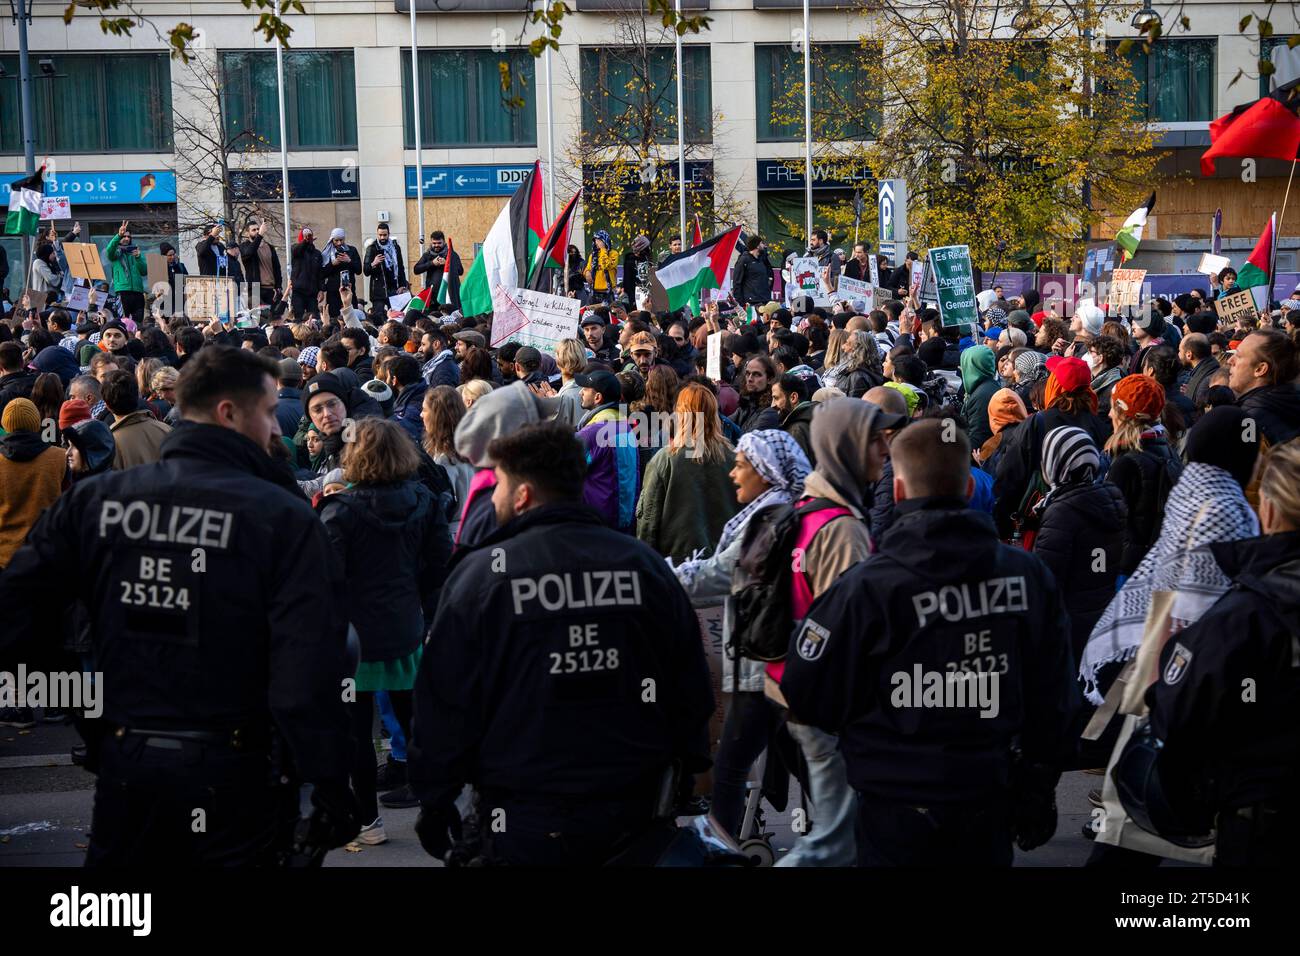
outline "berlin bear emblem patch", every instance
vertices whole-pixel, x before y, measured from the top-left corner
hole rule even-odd
[[[1179,642],[1175,646],[1171,659],[1165,669],[1163,677],[1164,681],[1167,685],[1173,685],[1179,682],[1184,675],[1194,654]]]
[[[809,661],[814,661],[818,659],[823,651],[830,634],[828,630],[809,618],[806,618],[796,639],[796,649],[800,657]]]

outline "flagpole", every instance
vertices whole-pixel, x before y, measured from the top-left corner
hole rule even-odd
[[[1276,281],[1276,263],[1277,253],[1280,243],[1281,231],[1293,178],[1295,171],[1298,157],[1293,159],[1283,203],[1275,225],[1273,238],[1269,277],[1269,289],[1266,306],[1271,308],[1273,285]]]
[[[812,152],[810,56],[810,19],[809,0],[803,0],[804,81],[805,133],[805,158],[806,162],[805,177],[806,233],[806,242],[810,243],[813,229],[812,183],[813,175]]]
[[[35,156],[34,115],[32,101],[28,37],[28,21],[32,0],[17,0],[17,21],[19,41],[19,74],[21,121],[26,174],[29,178],[36,173]],[[29,276],[33,249],[30,237],[23,235],[22,240],[23,259],[22,272],[22,288],[26,288]]]
[[[412,102],[416,173],[418,246],[422,256],[425,233],[423,198],[422,151],[422,138],[420,108],[417,31],[416,24],[416,0],[408,0],[410,23],[412,74]]]
[[[553,104],[552,89],[551,49],[548,45],[545,50],[544,63],[546,91],[547,156],[547,177],[546,181],[547,201],[547,215],[552,222],[556,216],[554,189],[555,173],[554,148]]]
[[[679,235],[683,236],[684,242],[686,219],[686,190],[684,144],[684,120],[683,95],[684,79],[682,69],[683,58],[681,36],[680,32],[675,32],[677,124],[679,155],[678,162],[679,206]],[[674,6],[677,19],[681,19],[681,0],[675,0]]]
[[[286,267],[292,262],[290,206],[290,195],[288,180],[286,116],[284,86],[283,44],[276,42],[276,59],[279,117],[279,132],[281,143],[281,159],[285,260]]]

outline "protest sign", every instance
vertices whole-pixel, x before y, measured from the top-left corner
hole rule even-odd
[[[390,310],[401,312],[405,309],[412,297],[409,292],[402,292],[388,298],[388,305]]]
[[[924,279],[925,269],[925,264],[918,260],[912,262],[909,289],[909,294],[915,297],[920,293]]]
[[[706,374],[708,378],[716,382],[722,380],[721,354],[722,340],[723,333],[720,331],[709,334],[706,340]]]
[[[823,269],[817,257],[801,257],[794,260],[792,266],[792,286],[790,297],[805,295],[813,297],[815,304],[819,306],[829,305],[831,300],[831,291],[824,278]]]
[[[155,294],[165,294],[170,287],[168,273],[168,264],[165,256],[157,253],[147,253],[146,257],[148,290]],[[160,292],[160,286],[164,287]]]
[[[850,278],[841,274],[838,281],[837,298],[852,304],[854,309],[864,314],[874,309],[874,288],[869,282]]]
[[[1111,282],[1107,297],[1107,304],[1112,307],[1120,308],[1127,307],[1135,307],[1140,305],[1142,289],[1146,274],[1146,270],[1136,269],[1115,269],[1112,274]]]
[[[71,219],[70,199],[66,196],[42,196],[39,216],[43,220],[66,220]]]
[[[932,248],[929,252],[928,261],[935,280],[935,293],[943,327],[974,325],[978,320],[978,311],[968,245],[951,246]]]
[[[1229,323],[1234,324],[1243,319],[1254,319],[1257,314],[1253,296],[1250,290],[1238,290],[1221,295],[1214,303],[1215,309],[1220,318]]]
[[[880,284],[879,269],[878,261],[876,255],[869,255],[869,279],[873,288],[878,288]]]
[[[492,324],[490,345],[494,348],[507,341],[515,341],[553,354],[558,343],[564,338],[578,338],[578,327],[581,304],[575,299],[527,289],[507,289],[499,284],[492,293],[494,315]]]
[[[1222,270],[1230,266],[1231,260],[1226,256],[1204,253],[1197,268],[1197,272],[1207,275],[1213,275],[1217,276]]]
[[[236,283],[229,277],[185,275],[183,281],[185,315],[192,319],[220,319],[228,322],[236,310]]]
[[[66,304],[67,310],[74,314],[90,309],[90,285],[88,280],[77,278],[67,297]]]
[[[73,276],[94,280],[105,281],[106,276],[98,249],[93,243],[69,243],[62,244],[67,259],[69,270]]]

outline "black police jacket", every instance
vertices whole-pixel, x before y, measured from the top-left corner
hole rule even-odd
[[[360,486],[321,499],[318,510],[327,534],[343,566],[346,580],[344,599],[347,619],[357,630],[363,662],[393,660],[407,656],[418,648],[425,633],[425,612],[433,610],[451,552],[451,539],[446,519],[432,493],[416,480],[389,484]]]
[[[1284,799],[1294,807],[1300,784],[1300,663],[1300,531],[1210,545],[1216,562],[1233,581],[1231,589],[1192,626],[1170,637],[1163,650],[1157,681],[1147,693],[1152,731],[1164,743],[1157,765],[1162,788],[1171,806],[1188,818],[1207,808],[1235,808]]]
[[[239,433],[216,426],[184,423],[163,440],[160,461],[78,482],[44,513],[0,579],[0,606],[6,610],[0,645],[43,625],[41,617],[80,598],[91,612],[97,668],[103,672],[103,721],[109,726],[265,733],[274,721],[304,779],[318,781],[344,779],[350,763],[349,723],[342,697],[347,622],[341,606],[342,580],[322,525],[296,487],[288,470]]]
[[[928,498],[899,502],[893,525],[879,543],[880,550],[855,566],[818,598],[792,636],[781,688],[795,717],[839,735],[850,783],[856,790],[879,799],[928,803],[984,801],[1002,796],[1010,786],[1013,742],[1018,742],[1026,764],[1058,769],[1071,752],[1070,725],[1081,700],[1070,653],[1068,624],[1056,583],[1042,563],[1028,552],[999,543],[990,517],[967,509],[960,498]]]
[[[709,767],[707,725],[714,703],[697,620],[686,595],[659,555],[642,543],[608,528],[594,509],[567,503],[527,511],[490,535],[477,548],[457,553],[425,646],[415,689],[415,729],[409,759],[409,777],[422,804],[447,805],[469,781],[487,793],[590,798],[648,797],[669,763],[679,759],[688,773]]]

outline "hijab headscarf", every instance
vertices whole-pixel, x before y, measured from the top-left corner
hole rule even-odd
[[[1088,433],[1079,427],[1067,426],[1049,430],[1043,441],[1041,468],[1042,474],[1050,489],[1047,499],[1060,488],[1080,484],[1090,484],[1095,481],[1100,468],[1100,457],[1096,444]]]
[[[994,393],[988,405],[988,418],[992,435],[980,448],[975,450],[973,457],[981,464],[989,460],[1000,446],[1005,428],[1012,424],[1023,422],[1028,416],[1028,410],[1023,400],[1013,389],[1003,388]]]
[[[962,382],[966,394],[970,396],[985,380],[992,380],[995,376],[995,357],[993,351],[986,346],[978,345],[966,349],[961,353],[959,362]]]
[[[797,443],[788,433],[774,429],[765,429],[743,434],[737,445],[737,452],[742,454],[760,476],[768,483],[769,487],[729,520],[724,526],[717,550],[722,551],[740,535],[754,513],[772,505],[792,502],[802,495],[804,482],[811,470],[807,457]]]
[[[1098,706],[1104,701],[1097,685],[1098,674],[1106,664],[1129,661],[1135,655],[1142,641],[1147,613],[1155,591],[1176,592],[1170,616],[1174,633],[1195,622],[1231,586],[1231,580],[1219,567],[1209,547],[1212,543],[1254,537],[1260,533],[1258,519],[1244,496],[1241,484],[1224,468],[1201,462],[1189,462],[1169,494],[1159,538],[1107,607],[1087,642],[1079,670],[1087,698]]]

